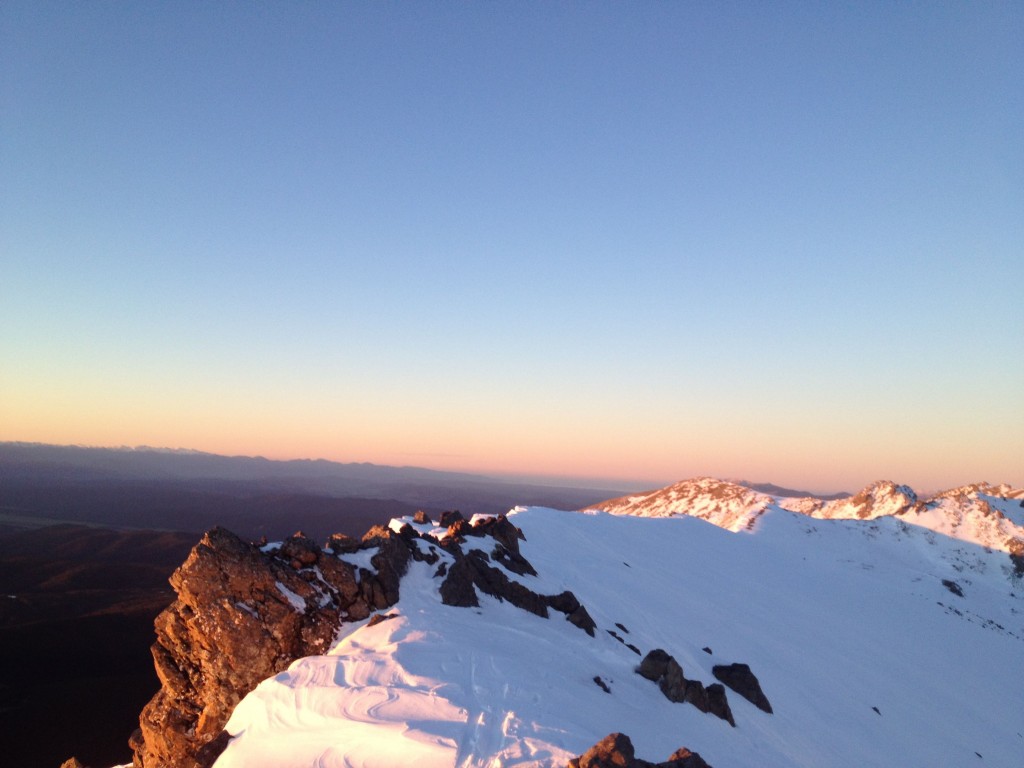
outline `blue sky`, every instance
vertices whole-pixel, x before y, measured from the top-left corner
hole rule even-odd
[[[0,7],[0,275],[0,439],[97,444],[150,444],[282,457],[313,456],[509,473],[667,481],[702,473],[850,489],[882,476],[933,487],[986,478],[1024,484],[1024,88],[1024,9],[1018,4],[775,4],[669,3],[81,4],[14,1]]]

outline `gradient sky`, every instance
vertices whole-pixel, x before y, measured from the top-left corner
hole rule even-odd
[[[513,474],[632,480],[653,485],[702,474],[851,491],[882,477],[930,490],[982,479],[1024,486],[1024,11],[1022,3],[494,3],[57,3],[5,0],[0,18],[0,440],[179,447],[282,458],[312,457]]]

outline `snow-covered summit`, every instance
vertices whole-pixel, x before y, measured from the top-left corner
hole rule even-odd
[[[609,500],[591,507],[614,514],[654,517],[683,515],[697,517],[734,531],[752,527],[759,516],[772,506],[816,518],[870,520],[892,516],[905,523],[959,540],[1010,553],[1024,554],[1024,491],[1003,484],[975,483],[921,498],[911,487],[887,481],[874,482],[853,496],[827,501],[812,497],[796,498],[769,495],[730,482],[701,477],[647,492]]]
[[[629,515],[645,517],[667,517],[679,515],[686,515],[706,520],[720,527],[735,531],[749,526],[774,499],[768,495],[737,484],[708,477],[699,477],[673,484],[663,488],[612,499],[590,507],[587,511],[599,510],[618,515]]]

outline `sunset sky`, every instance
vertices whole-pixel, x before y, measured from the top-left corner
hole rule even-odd
[[[705,474],[825,490],[854,490],[883,477],[930,490],[978,480],[1024,483],[1024,3],[950,3],[199,3],[50,2],[7,0],[0,5],[0,439],[94,445],[147,445],[283,458],[315,457],[506,474],[657,484]]]

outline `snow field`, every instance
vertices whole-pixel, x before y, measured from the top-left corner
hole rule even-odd
[[[1024,745],[1024,590],[1010,580],[1007,556],[886,518],[871,521],[815,520],[770,506],[750,531],[732,532],[693,517],[644,518],[517,508],[509,518],[526,533],[520,548],[540,576],[516,578],[543,595],[572,590],[599,625],[593,639],[554,612],[546,620],[481,594],[479,609],[441,605],[434,565],[411,562],[393,618],[371,627],[364,623],[342,626],[338,642],[327,655],[303,659],[261,685],[240,703],[227,726],[234,738],[216,768],[335,766],[504,767],[561,766],[612,730],[628,733],[642,758],[661,761],[682,744],[698,752],[716,768],[972,765],[1020,768]],[[654,684],[633,672],[641,658],[605,631],[611,629],[644,652],[660,646],[677,658],[688,677],[711,684],[713,664],[749,663],[776,712],[770,716],[729,691],[736,728],[691,706],[667,701]],[[943,578],[958,581],[966,596],[957,597],[941,584]],[[471,540],[464,546],[490,548],[491,539]],[[612,689],[608,695],[592,681],[596,675]]]

